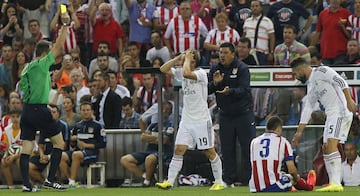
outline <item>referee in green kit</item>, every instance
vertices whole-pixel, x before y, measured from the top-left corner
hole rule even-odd
[[[55,175],[61,159],[62,151],[64,147],[64,143],[60,128],[53,118],[51,112],[47,106],[49,99],[50,85],[51,83],[49,69],[51,65],[55,63],[55,58],[62,55],[62,47],[64,44],[68,31],[68,25],[70,21],[69,15],[66,13],[61,15],[64,24],[60,31],[55,43],[51,47],[51,43],[43,40],[39,41],[36,46],[36,58],[25,67],[21,74],[20,88],[24,94],[23,101],[24,105],[20,124],[21,126],[21,138],[23,141],[23,146],[20,158],[20,167],[24,185],[22,189],[23,192],[36,192],[39,190],[31,185],[29,178],[29,158],[34,146],[36,133],[39,130],[44,136],[49,138],[53,144],[53,148],[50,160],[50,168],[47,179],[45,181],[43,187],[58,190],[64,190],[67,188],[62,185],[55,182]],[[44,155],[40,155],[40,160],[42,159]]]

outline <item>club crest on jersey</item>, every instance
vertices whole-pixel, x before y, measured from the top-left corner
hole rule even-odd
[[[230,75],[230,78],[237,78],[238,68],[233,68],[232,73],[232,75]]]
[[[94,132],[94,128],[92,127],[88,127],[88,133],[93,133]]]
[[[106,132],[105,129],[101,129],[100,132],[101,137],[102,136],[106,136]]]

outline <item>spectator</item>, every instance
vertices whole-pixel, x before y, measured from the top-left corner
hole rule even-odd
[[[13,55],[23,50],[23,37],[21,36],[15,36],[12,40],[12,45],[11,45],[13,49]]]
[[[34,56],[35,48],[37,42],[36,41],[34,38],[26,38],[24,41],[24,43],[23,50],[26,55],[28,59],[33,60]]]
[[[295,32],[298,32],[295,37],[301,37],[310,27],[312,23],[313,18],[310,14],[304,7],[304,5],[294,0],[282,0],[279,2],[274,3],[270,7],[267,15],[271,20],[272,18],[275,29],[275,45],[279,45],[284,41],[283,32],[285,25],[293,25],[295,28]],[[301,17],[308,20],[302,30],[300,30],[299,23],[299,18]]]
[[[80,111],[80,100],[82,96],[90,94],[89,88],[84,85],[84,77],[82,72],[78,69],[73,69],[70,73],[71,82],[73,87],[75,87],[76,91],[76,112],[79,113]]]
[[[62,107],[64,112],[62,114],[60,119],[64,121],[68,124],[70,130],[71,129],[75,126],[75,124],[81,120],[80,114],[76,113],[75,107],[76,109],[76,104],[75,100],[68,96],[65,96],[63,99]]]
[[[244,185],[248,184],[251,175],[250,154],[250,142],[256,136],[255,122],[253,110],[253,104],[250,85],[250,74],[247,65],[238,59],[235,54],[235,47],[230,43],[226,42],[220,45],[220,61],[217,65],[212,67],[209,73],[209,94],[215,93],[218,107],[220,108],[219,120],[220,128],[220,134],[221,150],[223,155],[224,171],[223,179],[227,186],[232,186],[237,179],[236,170],[236,141],[239,141],[241,148],[241,166],[243,170],[240,177],[239,175],[240,182]]]
[[[158,91],[157,87],[154,83],[154,75],[149,73],[142,75],[142,85],[135,94],[136,98],[134,102],[134,107],[136,111],[142,114],[143,113],[155,103],[157,103],[158,99]]]
[[[310,65],[311,64],[313,66],[318,66],[323,65],[322,60],[322,58],[320,52],[316,51],[318,50],[312,50],[314,51],[310,51],[311,61]]]
[[[5,84],[0,84],[0,109],[1,113],[0,117],[2,117],[2,113],[6,113],[8,109],[7,107],[9,100],[9,91],[10,93],[9,87]],[[2,126],[1,129],[2,131]],[[1,126],[1,122],[0,124]]]
[[[250,192],[283,192],[290,191],[291,187],[294,185],[296,189],[311,191],[314,189],[316,182],[316,175],[313,169],[309,172],[307,182],[299,176],[295,163],[291,145],[287,140],[287,139],[281,136],[282,132],[282,120],[278,117],[272,117],[267,121],[265,132],[251,141],[250,155],[252,168],[252,175],[249,184]],[[281,163],[285,162],[288,170],[288,174],[281,171],[281,164],[273,164],[276,163]]]
[[[97,51],[96,55],[103,53],[109,55],[110,45],[107,41],[100,41],[98,44]],[[95,70],[99,70],[100,69],[98,63],[98,58],[94,58],[96,59],[91,60],[89,67],[89,75],[92,76]],[[108,56],[109,65],[110,69],[116,72],[120,71],[118,70],[118,66],[119,68],[117,60],[113,57],[112,56]]]
[[[30,158],[30,163],[29,168],[30,178],[31,178],[33,182],[38,182],[42,183],[46,180],[45,179],[42,174],[43,170],[46,169],[46,168],[49,163],[50,159],[50,155],[53,147],[51,141],[50,143],[50,139],[45,137],[46,136],[41,135],[39,139],[38,148],[38,155],[35,155]],[[50,104],[49,106],[53,117],[55,121],[59,124],[65,144],[64,149],[66,151],[69,149],[70,133],[69,127],[67,123],[61,120],[60,119],[61,113],[60,109],[56,105]]]
[[[358,154],[357,153],[357,149],[355,144],[351,142],[347,142],[345,145],[344,149],[345,155],[346,158],[344,162],[342,162],[342,181],[345,187],[346,186],[359,186],[360,184],[360,158]]]
[[[3,63],[0,63],[0,84],[4,84],[8,85],[9,88],[13,86],[11,78],[11,74],[13,62],[12,57],[12,47],[9,45],[6,44],[2,46],[2,50],[1,55],[2,53],[2,58],[4,59]]]
[[[20,90],[18,88],[20,80],[21,73],[24,68],[29,61],[26,56],[24,52],[20,51],[21,52],[16,53],[14,58],[11,73],[12,71],[11,75],[12,85],[13,83],[12,89],[16,89]]]
[[[82,121],[78,122],[72,130],[71,141],[76,141],[76,145],[73,151],[69,151],[63,152],[60,165],[61,170],[69,180],[69,187],[76,188],[77,184],[76,182],[76,177],[79,169],[81,165],[87,165],[94,162],[98,160],[99,153],[99,149],[106,147],[106,133],[103,125],[92,118],[93,114],[92,103],[86,102],[81,104],[80,109],[81,117]],[[71,171],[70,171],[69,165],[71,165]]]
[[[357,149],[357,153],[360,157],[360,120],[358,116],[354,115],[353,118],[353,120],[350,129],[349,134],[347,140],[347,142],[351,142],[355,144]]]
[[[178,15],[180,12],[180,10],[175,0],[164,0],[164,2],[162,6],[157,6],[155,11],[154,12],[153,21],[154,29],[161,32],[163,34],[165,33],[167,26],[172,18],[178,16]],[[165,62],[168,60],[164,61]]]
[[[322,58],[322,62],[326,65],[343,64],[346,54],[346,50],[347,38],[344,32],[346,32],[345,26],[348,18],[351,14],[348,10],[340,6],[341,0],[331,0],[329,9],[325,9],[320,12],[317,25],[316,27],[316,31],[313,36],[309,47],[315,47],[320,38],[320,49]]]
[[[95,104],[94,105],[94,111],[96,118],[101,124],[103,124],[106,129],[113,128],[118,128],[121,118],[121,100],[120,96],[110,89],[109,82],[109,77],[107,73],[103,72],[102,71],[97,80],[98,86],[101,92]]]
[[[292,61],[293,60],[300,57],[306,60],[306,62],[310,63],[311,59],[309,51],[307,47],[301,43],[295,40],[297,32],[295,27],[291,25],[285,25],[284,27],[283,34],[283,38],[284,42],[276,46],[274,53],[274,64],[276,65],[289,66]]]
[[[107,73],[109,76],[109,85],[112,91],[113,91],[121,97],[122,100],[125,97],[131,97],[130,94],[129,90],[124,86],[120,84],[118,84],[116,76],[117,76],[117,73],[113,71],[109,70]]]
[[[37,42],[43,39],[47,39],[46,35],[43,34],[40,29],[40,25],[39,20],[35,19],[31,19],[30,21],[29,19],[28,25],[28,29],[31,35],[31,37],[35,39],[36,41]]]
[[[215,18],[217,26],[217,28],[212,29],[208,34],[204,42],[204,48],[212,53],[217,52],[219,52],[219,48],[221,43],[225,42],[229,42],[235,45],[237,45],[239,41],[240,37],[236,30],[228,26],[228,18],[226,14],[224,13],[218,13]]]
[[[237,46],[237,54],[238,58],[246,64],[249,65],[257,65],[257,63],[253,55],[250,54],[251,46],[251,42],[249,38],[245,37],[242,38],[241,37]]]
[[[122,156],[120,160],[121,165],[125,167],[129,171],[137,176],[144,178],[143,185],[145,187],[149,187],[155,171],[157,166],[159,153],[158,154],[159,138],[158,121],[157,117],[158,113],[158,106],[159,105],[155,104],[140,116],[139,123],[141,131],[141,141],[148,144],[145,150],[141,152],[136,152]],[[163,114],[163,161],[167,160],[171,157],[173,150],[172,146],[173,140],[173,134],[174,132],[172,119],[169,117],[172,113],[172,104],[169,102],[164,102],[162,114]],[[145,171],[140,167],[141,163],[145,165]]]
[[[6,112],[14,110],[22,110],[23,105],[22,104],[22,100],[18,97],[12,97],[14,98],[9,98],[8,110],[7,110],[3,111],[3,115],[0,123],[3,127],[4,128],[11,124],[11,120],[10,115],[5,113]],[[5,93],[6,95],[6,92]]]
[[[123,44],[124,34],[122,30],[120,25],[116,22],[112,16],[111,8],[110,4],[106,3],[101,3],[99,6],[99,11],[100,15],[97,19],[95,16],[96,10],[96,6],[94,3],[90,3],[90,7],[91,11],[90,12],[89,17],[93,26],[93,41],[94,41],[92,49],[95,53],[101,40],[102,41],[107,41],[110,45],[109,55],[118,57],[122,56],[123,48]],[[143,33],[138,33],[141,34]]]
[[[150,37],[153,26],[153,15],[156,8],[155,7],[152,3],[145,0],[125,0],[126,5],[129,11],[130,34],[129,39],[130,42],[135,42],[139,44],[140,55],[143,59],[146,55],[146,51],[150,48]]]
[[[301,115],[300,122],[292,141],[292,148],[296,147],[309,120],[311,112],[316,104],[321,103],[326,108],[325,112],[327,117],[326,120],[323,135],[323,146],[325,167],[328,172],[330,185],[316,191],[323,192],[342,192],[343,188],[341,184],[341,156],[337,146],[345,141],[348,134],[353,116],[352,112],[356,112],[357,108],[355,103],[351,97],[348,85],[344,79],[332,69],[326,66],[321,66],[314,69],[309,66],[304,59],[298,58],[291,63],[292,72],[296,78],[303,83],[307,82],[308,97]],[[343,120],[338,121],[339,117]]]
[[[274,26],[272,20],[262,14],[262,3],[258,0],[254,0],[256,1],[251,1],[251,6],[252,16],[246,19],[243,27],[244,31],[243,36],[248,38],[252,41],[250,47],[256,50],[256,55],[259,65],[265,65],[274,60],[274,56],[275,41]]]
[[[171,55],[173,56],[178,53],[184,52],[186,50],[191,48],[196,50],[200,50],[200,36],[207,37],[208,31],[206,27],[202,21],[198,16],[192,16],[192,10],[190,1],[183,1],[180,5],[180,15],[173,18],[168,25],[164,36],[165,40],[165,43],[169,50]]]
[[[87,83],[91,96],[91,103],[93,103],[93,105],[96,101],[96,100],[100,93],[100,89],[98,88],[98,84],[96,79],[91,79],[88,81],[88,85]]]
[[[230,10],[229,16],[230,24],[238,33],[242,38],[243,35],[243,27],[244,23],[247,18],[251,17],[252,12],[247,2],[247,0],[235,0],[233,3],[233,5]]]
[[[69,16],[71,21],[69,25],[70,25],[69,32],[66,38],[66,40],[63,47],[63,53],[67,54],[73,49],[77,47],[77,43],[75,31],[80,27],[80,23],[74,10],[72,4],[69,4],[67,10]],[[54,40],[57,38],[59,31],[61,27],[64,23],[64,21],[62,21],[60,10],[60,6],[58,6],[58,9],[50,24],[50,29],[54,34]]]
[[[83,75],[83,78],[84,82],[88,81],[89,77],[88,76],[87,68],[80,62],[80,58],[81,54],[80,55],[80,50],[79,48],[75,48],[70,51],[70,55],[72,58],[72,60],[74,64],[74,68],[75,68],[81,71]]]
[[[17,14],[17,9],[15,4],[11,3],[7,4],[3,11],[3,16],[0,23],[0,32],[2,36],[3,34],[3,45],[10,45],[12,44],[12,40],[15,35],[18,36],[22,36],[23,34],[24,27],[21,19],[18,13]]]
[[[360,64],[360,53],[359,55],[360,49],[358,40],[354,39],[351,39],[347,41],[347,53],[346,57],[347,57],[345,62],[343,63],[352,64]]]
[[[144,67],[151,67],[151,63],[147,59],[140,55],[140,50],[137,43],[135,42],[129,42],[127,49],[128,51],[128,56],[129,54],[132,58],[132,60],[135,64],[136,69],[137,68]]]
[[[151,34],[151,44],[155,47],[153,47],[147,51],[146,58],[151,64],[156,56],[161,58],[163,62],[168,62],[166,61],[170,60],[170,53],[167,47],[162,45],[162,35],[160,31],[152,31]]]
[[[353,13],[353,14],[348,17],[348,24],[346,24],[346,30],[348,30],[343,32],[346,33],[347,38],[352,38],[358,41],[359,43],[360,39],[360,33],[359,29],[360,25],[358,22],[358,17],[360,17],[360,0],[354,0],[353,3],[355,9]]]
[[[122,112],[124,115],[120,122],[120,129],[134,129],[139,128],[139,121],[140,115],[134,110],[133,105],[132,99],[128,97],[124,97],[122,100]]]
[[[60,70],[54,72],[54,79],[56,82],[57,88],[60,88],[64,86],[71,85],[70,71],[71,72],[74,68],[75,70],[74,63],[71,56],[68,54],[67,54],[63,56],[63,59],[61,65],[62,65]]]
[[[17,109],[18,110],[12,110],[9,112],[10,118],[12,123],[7,126],[4,130],[5,136],[4,141],[6,144],[7,148],[1,162],[2,169],[2,173],[7,184],[9,189],[14,189],[13,175],[12,174],[11,169],[11,165],[15,165],[19,166],[20,150],[16,148],[21,148],[22,144],[20,137],[21,131],[20,126],[21,110]]]

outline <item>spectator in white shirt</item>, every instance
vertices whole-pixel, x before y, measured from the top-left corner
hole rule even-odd
[[[346,186],[359,186],[360,184],[360,158],[357,154],[357,149],[355,144],[351,142],[347,142],[345,145],[344,150],[346,158],[346,159],[342,164],[342,181],[345,187]]]

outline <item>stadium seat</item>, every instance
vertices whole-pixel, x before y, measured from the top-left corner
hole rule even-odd
[[[92,169],[99,169],[100,173],[100,186],[105,186],[105,168],[106,162],[94,162],[96,163],[91,163],[87,168],[87,188],[91,188],[93,186],[92,183]]]

